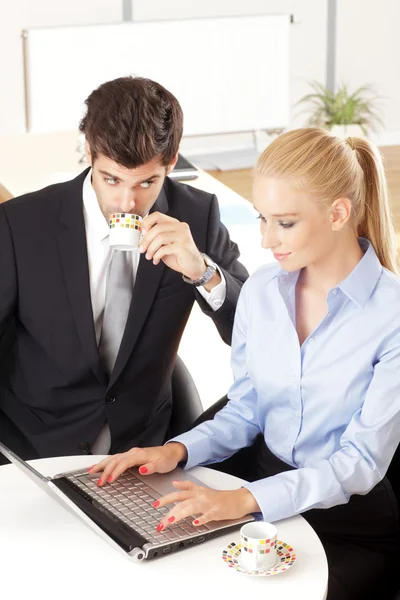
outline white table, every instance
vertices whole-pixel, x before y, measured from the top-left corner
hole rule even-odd
[[[34,484],[13,465],[0,467],[0,560],[2,597],[19,600],[32,598],[46,600],[74,598],[106,600],[128,598],[133,600],[140,598],[175,600],[179,597],[195,600],[208,597],[212,600],[223,595],[227,598],[280,598],[302,600],[323,600],[326,596],[328,572],[324,550],[315,532],[303,518],[298,516],[277,523],[278,537],[293,546],[297,553],[297,561],[288,571],[272,577],[250,577],[230,569],[221,559],[222,551],[227,544],[239,540],[239,531],[222,536],[186,550],[147,562],[133,563],[114,549]],[[78,456],[35,460],[31,463],[36,469],[48,476],[67,470],[91,465],[101,457]],[[243,483],[239,479],[198,466],[191,472],[212,487],[223,489],[235,489]]]
[[[73,131],[45,134],[26,134],[0,137],[0,182],[15,196],[30,192],[54,183],[71,179],[80,173],[88,165],[79,163],[80,154],[77,150],[79,143],[78,133]],[[230,349],[221,339],[211,319],[205,318],[197,304],[195,304],[179,348],[179,353],[192,375],[197,387],[205,409],[226,394],[233,380],[230,364]],[[273,260],[271,253],[261,249],[259,223],[249,202],[207,173],[200,171],[199,178],[185,182],[194,187],[216,194],[219,201],[222,222],[227,226],[231,237],[239,246],[241,254],[241,261],[251,273],[260,265]]]

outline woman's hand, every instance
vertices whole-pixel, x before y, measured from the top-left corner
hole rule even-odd
[[[103,485],[107,480],[110,484],[113,481],[127,469],[138,465],[140,474],[165,473],[174,469],[179,462],[187,459],[187,453],[186,448],[183,444],[176,442],[172,442],[163,446],[146,448],[133,448],[127,452],[111,456],[103,460],[87,470],[91,473],[103,472],[98,482],[99,486]]]
[[[171,493],[159,499],[152,506],[160,508],[172,503],[178,503],[163,518],[158,526],[156,531],[161,531],[168,526],[181,520],[191,515],[200,515],[193,520],[193,525],[197,526],[202,525],[211,521],[236,519],[253,512],[260,512],[260,508],[252,494],[245,487],[232,491],[220,491],[197,485],[189,481],[174,481],[173,484],[179,491]]]

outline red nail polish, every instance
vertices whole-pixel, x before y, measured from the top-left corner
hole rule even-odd
[[[159,532],[163,530],[164,529],[164,525],[161,523],[157,526],[156,530]]]
[[[168,522],[171,523],[173,523],[175,521],[175,517],[174,516],[170,516],[172,517],[168,518]]]
[[[197,519],[193,521],[194,526],[195,525],[198,525],[199,524],[199,520]]]
[[[160,503],[158,500],[153,503],[153,507],[157,508],[160,504]]]
[[[146,474],[148,473],[148,469],[144,466],[143,466],[139,468],[139,472],[142,474]]]
[[[111,483],[113,480],[113,478],[111,474],[107,480],[108,483]]]
[[[97,486],[101,486],[103,482],[102,481],[100,478],[97,482]]]
[[[87,467],[87,471],[90,473],[93,468],[93,466],[92,466],[88,468]]]

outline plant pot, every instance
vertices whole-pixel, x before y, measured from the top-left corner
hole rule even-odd
[[[330,131],[334,135],[342,138],[353,137],[360,137],[366,139],[368,138],[363,132],[360,126],[356,124],[352,124],[348,125],[333,125]]]

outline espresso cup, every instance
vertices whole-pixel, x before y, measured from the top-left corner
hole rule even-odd
[[[109,244],[111,248],[124,251],[130,251],[137,250],[140,244],[142,224],[143,218],[137,215],[128,213],[116,213],[111,215],[109,222]]]
[[[277,561],[277,553],[276,549],[277,539],[277,531],[275,526],[267,522],[259,521],[246,524],[240,529],[241,545],[240,561],[243,567],[250,571],[265,571],[274,567]]]

